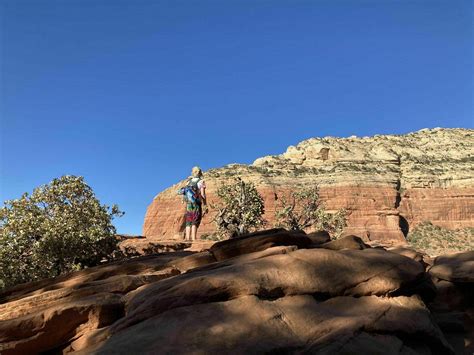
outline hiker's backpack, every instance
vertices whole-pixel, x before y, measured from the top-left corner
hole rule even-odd
[[[183,196],[186,201],[190,203],[199,203],[200,201],[200,195],[198,185],[198,181],[199,183],[200,179],[194,179],[194,178],[189,180],[186,186],[178,190],[178,194]]]

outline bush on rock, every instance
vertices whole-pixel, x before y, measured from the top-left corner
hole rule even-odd
[[[338,238],[347,224],[347,212],[344,208],[332,213],[327,212],[323,203],[320,198],[319,191],[319,187],[316,185],[308,187],[302,187],[289,193],[278,196],[279,204],[279,208],[275,211],[276,223],[276,227],[282,227],[289,230],[304,230],[311,227],[321,230],[327,231],[334,238]]]
[[[264,225],[264,221],[262,217],[264,213],[264,202],[262,197],[252,183],[248,183],[237,177],[231,183],[220,186],[217,191],[217,195],[221,200],[219,204],[213,207],[217,209],[217,213],[214,219],[217,228],[217,232],[221,239],[243,235],[259,228]]]

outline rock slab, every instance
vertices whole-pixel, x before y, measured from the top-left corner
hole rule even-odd
[[[380,248],[345,248],[327,249],[300,233],[270,230],[216,244],[207,251],[196,253],[177,252],[138,257],[61,276],[57,278],[18,286],[0,294],[0,350],[2,354],[34,353],[43,352],[89,354],[167,353],[171,354],[248,353],[300,353],[329,354],[340,353],[439,354],[454,354],[453,348],[428,308],[423,295],[431,290],[423,264],[412,258]],[[458,319],[450,315],[437,318],[444,329],[459,329]]]

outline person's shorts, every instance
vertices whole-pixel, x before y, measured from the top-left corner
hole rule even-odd
[[[201,204],[188,202],[186,207],[186,211],[185,220],[186,226],[193,226],[191,225],[199,226],[201,221],[202,215],[202,209]]]

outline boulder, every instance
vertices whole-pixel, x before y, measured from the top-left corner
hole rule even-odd
[[[416,250],[411,248],[398,246],[399,247],[392,247],[387,249],[388,251],[402,255],[410,258],[418,262],[422,263],[425,267],[429,264],[424,263],[424,258],[426,255]]]
[[[434,265],[429,270],[430,274],[439,279],[457,283],[474,283],[474,251],[467,251],[469,252],[458,253],[436,257],[434,261]]]
[[[447,339],[452,345],[457,353],[464,353],[468,354],[473,353],[474,349],[474,251],[469,252],[458,253],[435,257],[432,268],[429,268],[429,273],[434,281],[436,288],[436,298],[429,305],[436,321],[443,330]]]
[[[216,261],[216,259],[213,254],[208,251],[202,251],[204,252],[197,253],[178,259],[172,261],[167,265],[169,265],[177,269],[181,272],[184,272],[190,269],[205,265],[212,263]]]
[[[312,232],[307,234],[307,237],[311,239],[312,243],[316,245],[323,244],[329,242],[331,239],[330,234],[326,231],[315,231],[317,232]]]
[[[119,244],[120,250],[127,256],[149,255],[154,254],[166,252],[182,251],[187,248],[191,247],[191,242],[177,241],[170,242],[162,241],[163,242],[150,241],[149,239],[141,237],[142,238],[129,238],[122,240]]]
[[[437,296],[431,306],[438,311],[466,310],[474,308],[474,304],[472,300],[474,299],[474,251],[468,252],[451,254],[435,258],[433,267],[429,268],[429,273],[433,278],[437,291]]]
[[[4,303],[0,304],[0,353],[5,354],[34,353],[51,351],[97,329],[108,326],[124,316],[124,301],[122,296],[145,284],[157,282],[162,279],[179,274],[177,269],[166,266],[166,263],[179,255],[171,256],[166,254],[155,258],[143,257],[88,269],[55,278],[18,286],[6,291],[1,295]]]
[[[210,249],[210,251],[218,261],[224,260],[233,257],[240,255],[263,250],[276,246],[287,246],[294,245],[300,248],[305,248],[310,246],[312,242],[306,235],[304,232],[287,231],[283,229],[273,229],[268,231],[262,231],[215,243]]]
[[[12,354],[38,353],[54,349],[74,337],[79,330],[83,331],[100,328],[111,324],[123,316],[123,304],[120,295],[105,293],[98,293],[89,297],[77,299],[68,299],[45,308],[36,310],[27,314],[0,321],[0,345],[1,353],[5,355]]]
[[[320,245],[321,249],[322,248],[333,250],[351,249],[356,250],[360,250],[365,249],[371,247],[369,245],[365,244],[361,238],[353,235],[349,235]]]
[[[0,292],[0,304],[23,298],[28,295],[39,295],[47,291],[53,290],[73,288],[93,281],[102,280],[117,275],[136,275],[149,274],[162,269],[172,260],[178,259],[191,254],[190,252],[178,252],[174,253],[163,253],[156,256],[145,256],[132,259],[127,259],[99,266],[89,268],[76,272],[61,275],[57,277],[18,285]]]

